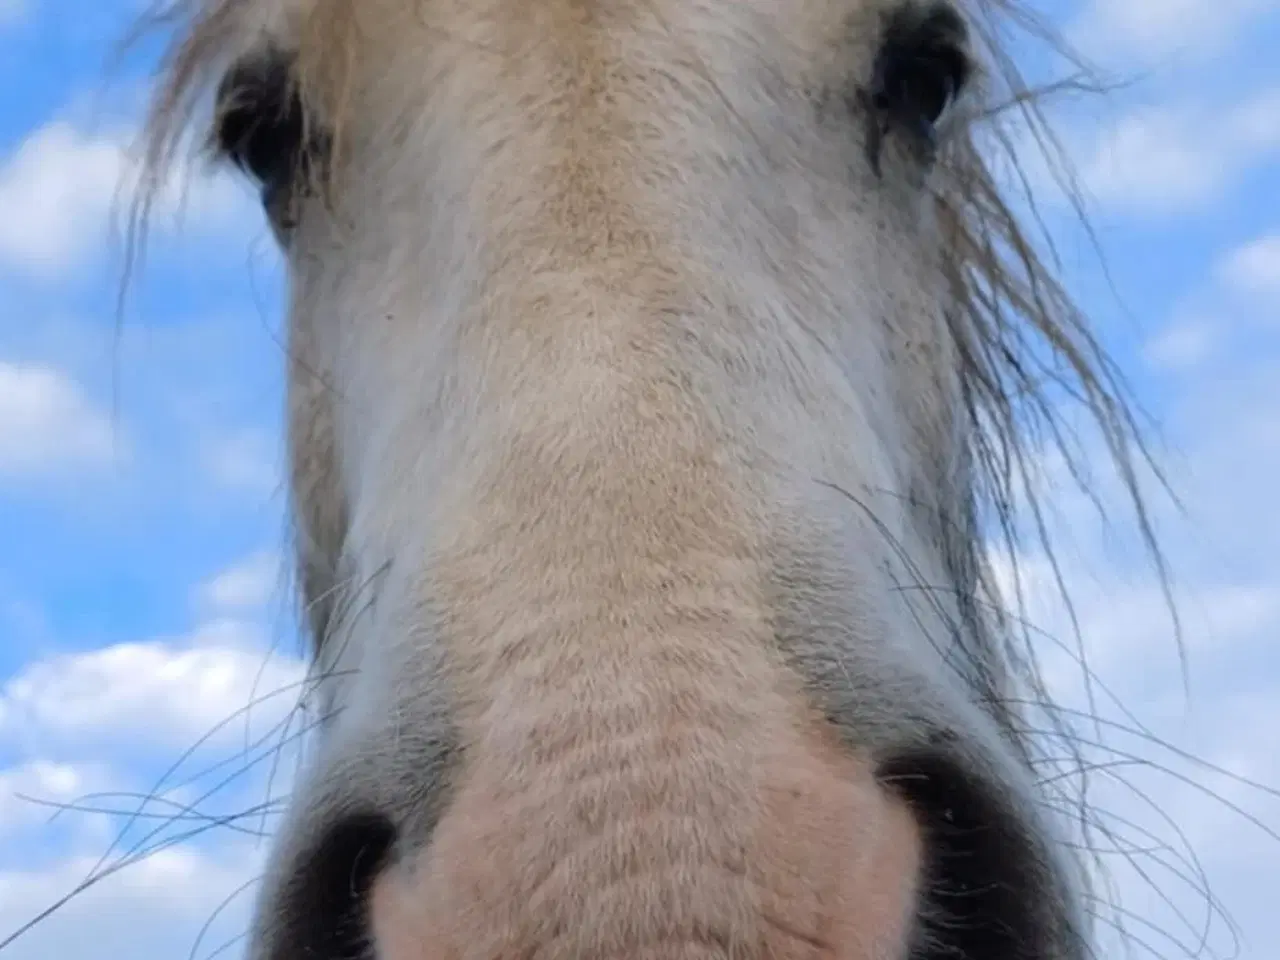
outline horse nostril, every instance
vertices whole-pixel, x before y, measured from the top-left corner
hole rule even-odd
[[[368,953],[368,895],[376,875],[388,859],[397,830],[385,816],[367,813],[348,815],[328,829],[306,857],[301,858],[282,891],[277,911],[277,930],[280,959],[297,957],[312,960],[359,960]]]
[[[955,761],[932,754],[907,754],[882,765],[878,775],[914,807],[925,831],[926,858],[924,894],[918,943],[911,956],[920,960],[957,956],[1004,960],[1047,956],[1080,957],[1078,932],[1055,924],[1046,906],[1063,901],[1062,878],[1048,866],[1049,855],[1035,832],[1028,829],[1011,798],[961,768]],[[1060,952],[1046,953],[1042,945],[1048,941],[1060,944]]]

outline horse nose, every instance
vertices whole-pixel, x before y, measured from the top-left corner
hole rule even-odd
[[[368,890],[367,932],[377,960],[765,960],[898,960],[906,955],[914,920],[921,860],[920,829],[912,807],[877,782],[870,759],[839,750],[815,737],[789,738],[758,754],[757,780],[722,804],[679,791],[684,777],[663,776],[667,767],[681,768],[678,747],[658,759],[665,767],[612,764],[595,777],[569,771],[523,790],[513,790],[479,770],[463,778],[425,846],[407,832]]]

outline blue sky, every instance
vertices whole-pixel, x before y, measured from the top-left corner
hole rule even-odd
[[[279,559],[283,541],[280,448],[280,265],[247,187],[194,169],[165,198],[144,273],[117,331],[118,189],[134,169],[127,149],[137,121],[148,50],[106,75],[107,42],[124,28],[137,0],[0,0],[0,560],[0,939],[96,871],[141,850],[155,853],[105,878],[8,948],[4,960],[193,957],[237,957],[251,879],[263,855],[266,815],[183,836],[281,793],[290,763],[272,776],[272,747],[282,738],[301,661]],[[1151,570],[1136,559],[1124,513],[1108,528],[1065,486],[1054,498],[1055,524],[1091,665],[1132,716],[1109,704],[1093,758],[1111,762],[1095,788],[1124,853],[1108,855],[1133,936],[1159,956],[1280,956],[1274,905],[1280,865],[1280,799],[1238,778],[1280,786],[1280,513],[1269,490],[1280,470],[1280,4],[1273,0],[1089,0],[1053,6],[1052,15],[1100,65],[1137,80],[1103,100],[1061,105],[1062,132],[1081,173],[1120,300],[1111,294],[1083,236],[1048,192],[1049,221],[1063,233],[1066,264],[1146,407],[1161,423],[1163,459],[1187,512],[1157,500],[1156,515],[1172,563],[1190,665],[1190,696],[1184,690],[1172,628]],[[1049,636],[1073,643],[1067,618],[1047,587],[1046,558],[1028,551],[1032,615]],[[1055,642],[1045,641],[1046,671],[1065,700],[1082,704],[1077,668]],[[141,791],[165,797],[132,825],[110,811],[134,811]],[[56,816],[23,796],[95,808]],[[276,692],[247,716],[235,713],[254,697]],[[1230,772],[1192,763],[1160,740]],[[1234,923],[1208,908],[1205,885]],[[202,926],[231,897],[199,944]],[[187,757],[186,749],[233,714]],[[1141,722],[1148,738],[1124,732]]]

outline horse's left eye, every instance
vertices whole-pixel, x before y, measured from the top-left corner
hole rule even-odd
[[[938,122],[964,87],[972,71],[972,63],[967,48],[968,31],[961,17],[949,2],[933,2],[924,5],[912,2],[903,5],[890,17],[874,66],[870,94],[870,104],[884,126],[898,126],[930,143]]]
[[[276,217],[291,193],[299,175],[318,149],[314,136],[309,134],[304,108],[291,80],[289,59],[282,55],[270,55],[235,64],[223,79],[216,94],[214,139],[216,151],[258,181],[268,214]]]

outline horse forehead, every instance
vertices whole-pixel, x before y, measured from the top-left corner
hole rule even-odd
[[[538,99],[569,75],[589,83],[594,60],[631,57],[635,45],[586,42],[582,59],[561,58],[562,48],[617,29],[642,45],[653,31],[638,27],[638,12],[651,11],[651,22],[664,28],[650,49],[658,62],[687,41],[709,59],[722,95],[737,97],[714,58],[751,57],[753,48],[768,48],[772,62],[798,71],[795,80],[831,79],[851,65],[822,58],[856,56],[846,41],[849,29],[878,23],[878,13],[899,0],[802,0],[787,6],[768,0],[458,0],[220,0],[230,10],[239,6],[246,47],[355,44],[355,48],[311,52],[325,70],[355,49],[355,72],[384,71],[363,111],[415,110],[428,99],[449,111],[479,95],[486,101],[475,111],[499,118],[485,127],[474,116],[440,128],[484,130],[482,135],[455,139],[449,150],[463,158],[483,149],[495,131],[523,136],[520,148],[466,165],[468,217],[485,216],[475,198],[493,194],[487,230],[501,225],[515,253],[554,228],[558,252],[597,246],[602,223],[616,229],[609,250],[620,253],[620,236],[639,224],[623,223],[614,212],[585,213],[578,237],[562,215],[553,224],[547,203],[532,217],[514,217],[515,203],[534,204],[543,196],[528,170],[558,162],[574,149],[586,151],[583,163],[568,163],[582,178],[556,177],[556,190],[567,194],[556,214],[596,196],[602,203],[635,190],[633,173],[647,164],[630,145],[614,144],[627,155],[617,164],[608,163],[601,143],[543,137],[532,132],[549,117],[573,115],[573,97],[551,106]],[[853,353],[858,383],[889,383],[888,391],[863,390],[887,420],[907,419],[886,432],[906,440],[903,458],[947,451],[952,445],[949,360],[916,249],[885,257],[877,248],[900,239],[866,218],[862,230],[850,230],[850,221],[805,215],[806,189],[789,195],[770,179],[752,179],[748,188],[775,213],[795,199],[797,220],[788,231],[764,231],[754,238],[778,262],[799,253],[806,269],[761,278],[759,271],[739,271],[738,285],[761,295],[753,309],[781,298],[802,311],[831,299],[852,264],[876,266],[860,278],[863,299],[891,328],[887,334],[877,328]],[[666,234],[674,221],[702,222],[718,201],[673,187],[650,209],[650,233]],[[670,91],[644,96],[649,79],[629,74],[619,81],[628,96],[608,102],[607,110],[645,110],[656,125],[683,123],[675,111],[663,110]],[[298,468],[307,471],[326,432],[309,423],[324,414],[324,395],[295,397]],[[374,157],[384,174],[356,187],[376,204],[395,192],[393,172],[422,176],[413,166],[428,153],[411,149]],[[508,54],[520,47],[509,38],[521,31],[532,39],[565,36],[549,56],[493,58],[484,44],[496,37]],[[499,281],[521,289],[513,304],[521,316],[537,314],[533,286],[520,268],[493,279],[489,295],[501,293]],[[656,255],[647,248],[628,252],[632,267],[620,282],[627,292],[651,301],[661,294],[644,286],[644,264]],[[367,348],[398,356],[405,341],[390,326],[375,338],[362,333]],[[292,316],[300,353],[310,354],[308,298]],[[439,60],[447,60],[453,98],[446,97],[409,73],[439,76]],[[683,286],[699,291],[694,264],[684,261],[675,270]],[[377,272],[368,269],[342,295],[364,296]],[[369,231],[370,243],[396,240],[394,233],[375,224]],[[357,40],[340,37],[345,16],[358,20]],[[730,346],[742,355],[760,346],[733,335]],[[743,182],[710,184],[711,193],[734,190]],[[404,298],[419,295],[413,281],[402,280]],[[559,287],[549,299],[563,309],[566,290]],[[711,231],[704,229],[694,239],[716,244]],[[651,74],[669,78],[685,74],[663,68]],[[717,132],[702,126],[699,135],[709,138]],[[523,111],[531,101],[548,108]],[[784,136],[776,149],[793,149]],[[819,398],[822,384],[807,384]]]
[[[187,0],[198,12],[197,21],[212,25],[212,32],[234,57],[268,46],[292,51],[309,43],[349,42],[357,24],[369,57],[420,51],[423,33],[403,28],[412,25],[435,35],[436,40],[456,40],[483,52],[488,36],[467,33],[488,26],[525,31],[525,41],[586,36],[598,31],[616,30],[630,24],[675,34],[701,28],[739,47],[765,43],[772,37],[789,42],[798,58],[813,57],[842,38],[842,34],[873,33],[881,14],[910,0],[799,0],[789,5],[767,0],[605,0],[259,0]]]

